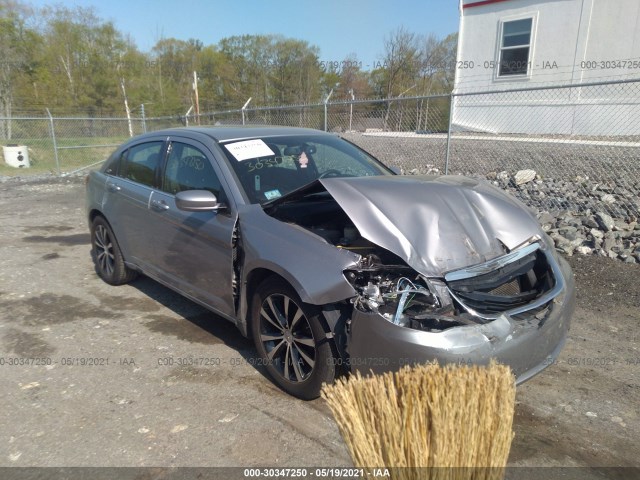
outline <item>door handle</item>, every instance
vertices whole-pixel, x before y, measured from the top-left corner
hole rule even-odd
[[[115,183],[111,182],[106,182],[106,186],[109,192],[117,192],[121,190],[121,187]]]
[[[169,205],[167,205],[164,201],[160,200],[152,200],[151,203],[151,207],[156,210],[159,211],[165,211],[169,209]]]

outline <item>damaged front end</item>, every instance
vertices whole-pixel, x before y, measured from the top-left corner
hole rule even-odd
[[[438,332],[454,326],[484,324],[504,314],[515,315],[534,310],[547,304],[565,288],[564,281],[555,261],[549,259],[541,248],[540,238],[534,238],[526,244],[512,252],[482,264],[445,273],[444,280],[428,278],[418,274],[409,267],[384,265],[376,255],[369,255],[362,260],[356,269],[346,271],[345,275],[359,293],[354,302],[355,308],[361,311],[379,313],[394,324],[425,331]]]
[[[450,177],[362,177],[324,179],[263,207],[268,215],[282,222],[302,227],[336,248],[357,255],[358,260],[342,272],[356,294],[338,307],[325,306],[323,310],[336,339],[338,349],[352,370],[381,372],[395,370],[404,365],[437,360],[444,363],[485,364],[494,359],[509,365],[521,383],[553,362],[565,340],[574,306],[574,289],[571,271],[566,263],[556,255],[552,244],[522,205],[502,192],[469,179]]]
[[[345,275],[359,294],[352,302],[356,311],[376,313],[395,325],[426,331],[441,331],[451,327],[475,323],[464,316],[454,317],[455,310],[451,296],[442,282],[428,279],[418,274],[408,266],[382,264],[376,256],[370,255],[362,259],[357,268],[346,271]]]
[[[481,264],[448,272],[441,278],[427,278],[406,267],[382,265],[365,258],[359,268],[346,271],[345,275],[359,294],[353,301],[353,312],[348,327],[348,343],[349,363],[352,370],[382,372],[396,369],[404,365],[437,360],[443,363],[486,364],[493,358],[510,365],[520,384],[552,363],[557,356],[565,340],[574,303],[574,286],[568,267],[541,238],[534,237],[527,243],[504,255]]]

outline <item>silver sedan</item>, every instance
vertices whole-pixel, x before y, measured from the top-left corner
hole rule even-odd
[[[270,376],[283,390],[303,399],[317,398],[322,385],[344,371],[380,372],[435,359],[446,362],[486,364],[493,358],[510,366],[520,383],[553,363],[565,341],[575,300],[572,272],[538,224],[533,214],[514,198],[484,182],[458,176],[400,176],[361,149],[335,135],[313,130],[282,127],[222,127],[174,129],[149,133],[130,140],[115,151],[100,170],[90,173],[87,183],[87,210],[97,274],[109,284],[123,284],[143,273],[234,323],[245,336],[252,338]]]

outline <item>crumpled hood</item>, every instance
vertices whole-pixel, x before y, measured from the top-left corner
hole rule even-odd
[[[319,180],[353,222],[364,238],[396,254],[422,275],[433,277],[443,276],[445,272],[487,261],[505,253],[504,244],[510,251],[541,231],[536,219],[520,202],[487,183],[460,176],[374,176],[376,177],[330,178]]]

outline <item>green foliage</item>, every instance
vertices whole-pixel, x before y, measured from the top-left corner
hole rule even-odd
[[[25,9],[14,4],[0,1],[0,50],[1,54],[0,61],[0,117],[11,117],[13,113],[14,98],[19,94],[19,86],[27,81],[34,67],[31,54],[35,38],[25,26]],[[0,138],[11,138],[11,123],[0,119]]]
[[[385,51],[371,72],[364,71],[355,55],[348,55],[343,62],[320,63],[319,49],[305,41],[276,35],[247,35],[224,38],[216,45],[205,45],[198,39],[181,40],[163,37],[148,53],[140,52],[130,38],[116,29],[113,24],[100,18],[92,8],[58,6],[35,9],[11,0],[0,0],[0,118],[26,114],[42,115],[47,107],[54,115],[101,116],[125,116],[125,95],[130,109],[136,117],[144,103],[147,116],[182,115],[196,103],[193,72],[197,72],[198,101],[201,112],[240,108],[251,96],[253,105],[273,105],[318,103],[333,89],[333,99],[377,97],[424,94],[452,90],[457,34],[451,35],[441,41],[398,29],[385,40]],[[11,138],[10,123],[0,120],[0,138]]]

